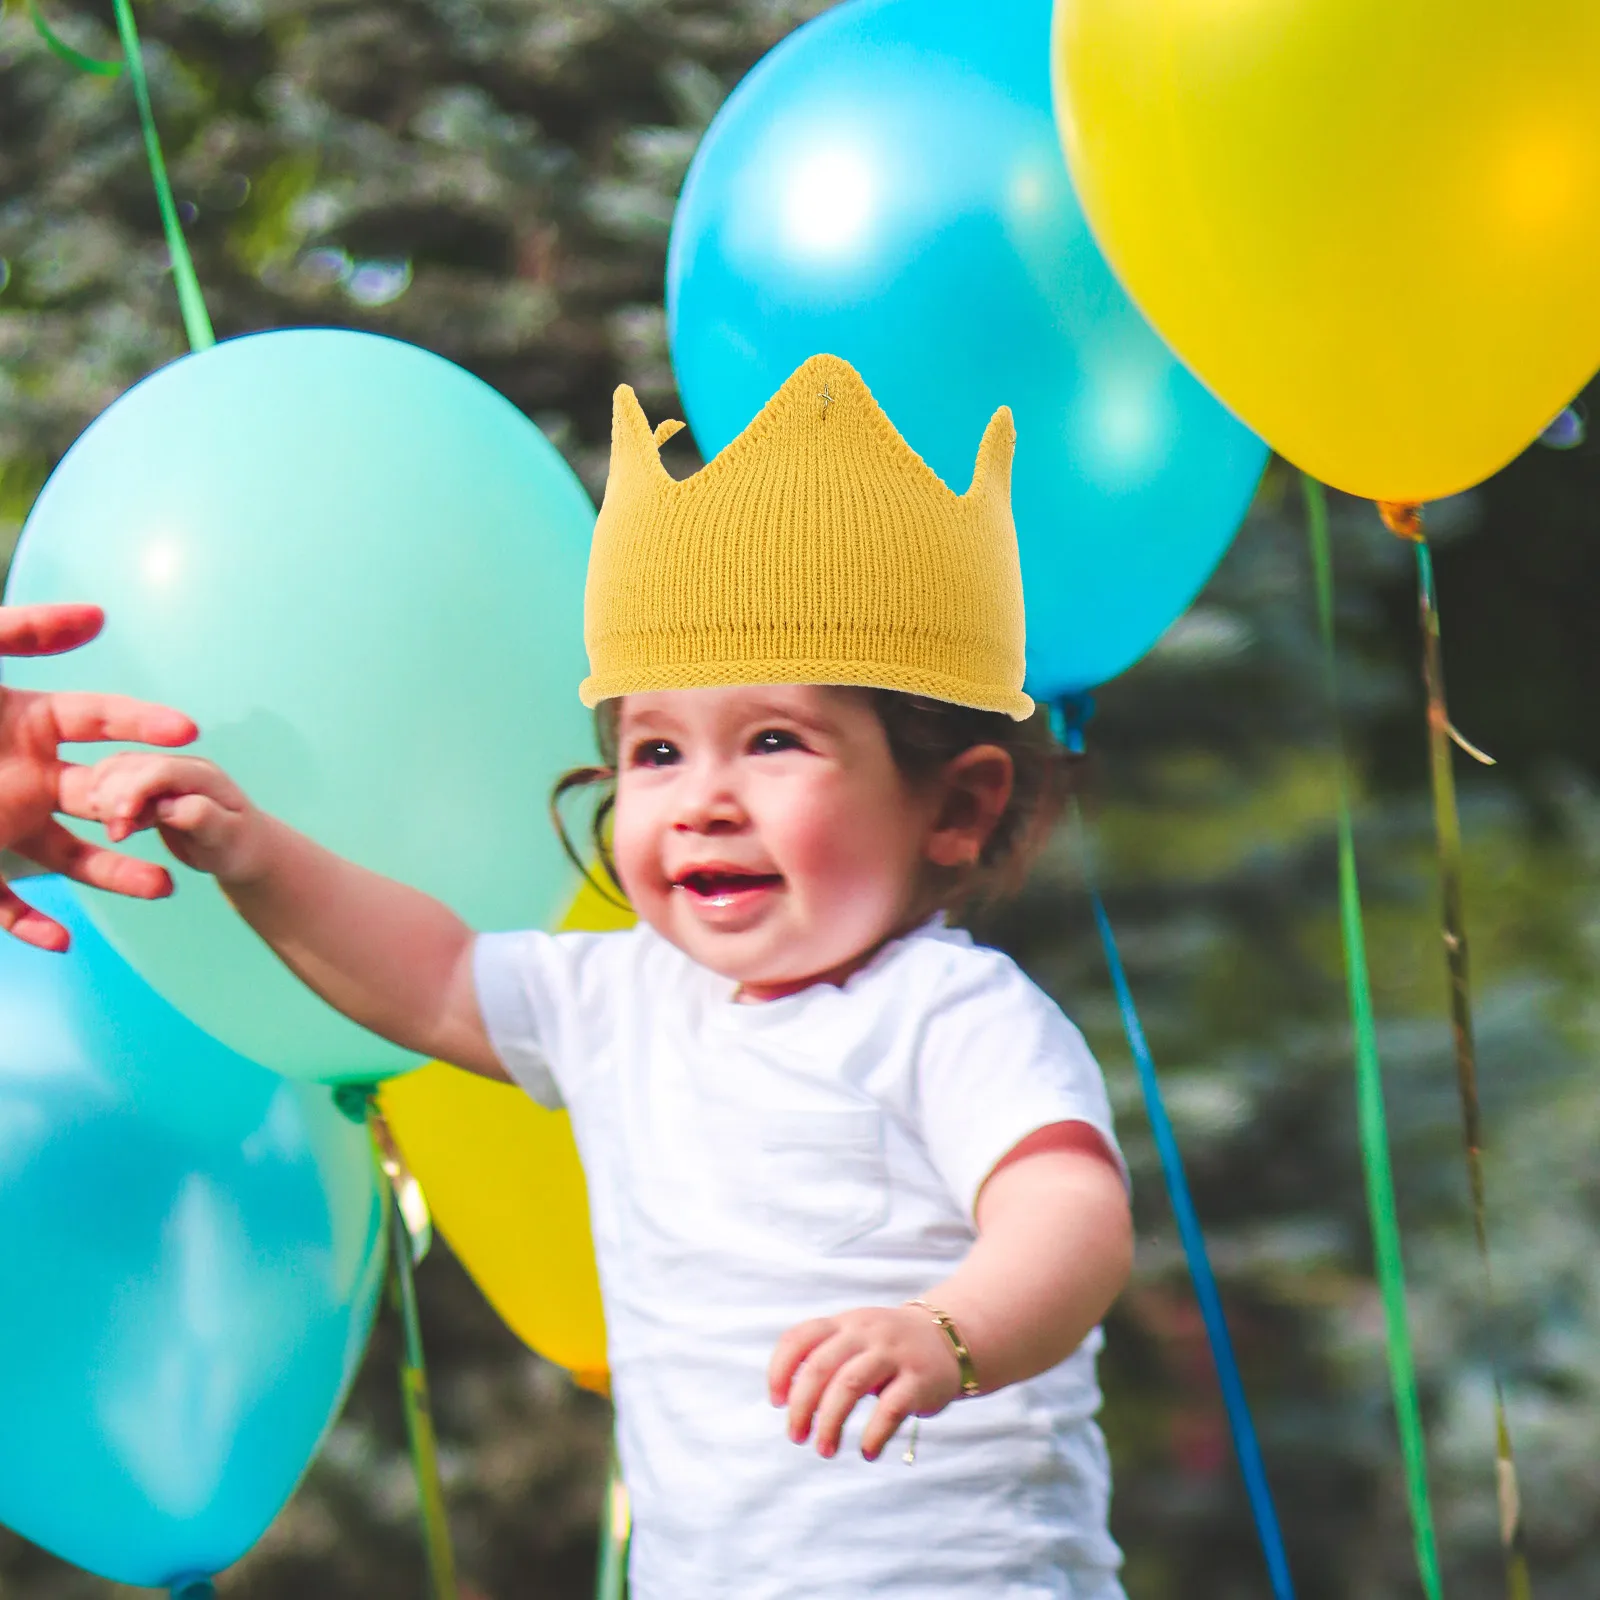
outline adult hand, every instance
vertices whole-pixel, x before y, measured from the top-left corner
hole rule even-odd
[[[62,778],[72,767],[57,754],[61,743],[120,740],[181,747],[198,736],[196,725],[179,712],[120,696],[80,692],[35,693],[0,686],[0,845],[42,867],[91,886],[139,898],[161,898],[172,891],[172,879],[162,867],[91,844],[69,832],[56,819],[62,800]],[[0,656],[48,655],[71,650],[95,638],[104,623],[103,611],[91,605],[0,607]],[[0,929],[42,949],[64,952],[70,941],[65,928],[25,903],[0,878]]]

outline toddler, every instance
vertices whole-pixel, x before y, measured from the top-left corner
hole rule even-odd
[[[641,919],[634,931],[607,934],[473,933],[445,905],[334,856],[256,807],[211,763],[160,753],[121,754],[84,772],[70,809],[105,822],[114,841],[155,826],[177,858],[216,877],[239,911],[305,983],[354,1020],[412,1051],[519,1084],[542,1105],[567,1108],[585,1166],[607,1318],[620,1453],[635,1512],[630,1577],[635,1600],[1046,1600],[1120,1600],[1119,1555],[1107,1532],[1109,1469],[1095,1417],[1097,1326],[1129,1272],[1132,1230],[1103,1081],[1079,1034],[1012,962],[944,922],[973,893],[1016,881],[1052,818],[1062,758],[1023,692],[1022,596],[1009,496],[1012,421],[1002,410],[986,430],[969,492],[955,496],[907,446],[849,365],[817,356],[799,369],[739,438],[691,479],[670,478],[638,401],[618,390],[610,477],[591,556],[585,624],[603,764],[562,781],[609,785],[594,831],[603,858]]]

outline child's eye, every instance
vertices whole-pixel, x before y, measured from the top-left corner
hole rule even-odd
[[[752,742],[751,748],[753,753],[763,754],[803,748],[803,744],[799,736],[787,730],[770,728],[759,732]]]
[[[642,741],[634,747],[630,759],[632,766],[663,767],[675,764],[680,758],[680,753],[673,743],[664,739]]]

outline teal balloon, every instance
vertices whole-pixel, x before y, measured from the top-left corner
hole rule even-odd
[[[366,1131],[342,1117],[326,1088],[292,1083],[223,1049],[156,996],[99,936],[63,879],[21,880],[16,890],[69,928],[73,948],[61,956],[0,936],[0,1355],[0,1522],[67,1560],[120,1583],[157,1586],[215,1574],[245,1554],[289,1497],[342,1403],[367,1342],[383,1277],[386,1208]]]
[[[584,670],[582,591],[594,510],[582,486],[538,428],[499,394],[449,361],[397,341],[341,330],[297,330],[243,337],[173,363],[119,398],[76,442],[45,487],[22,533],[6,595],[14,603],[71,599],[102,604],[108,621],[96,642],[68,655],[7,663],[7,681],[27,688],[111,690],[179,707],[203,730],[195,751],[220,763],[258,804],[346,858],[432,893],[480,930],[545,925],[568,900],[574,882],[547,818],[547,795],[561,770],[593,760],[591,724],[576,695]],[[84,891],[90,914],[134,969],[197,1024],[236,1051],[291,1076],[327,1081],[376,1079],[416,1064],[415,1058],[345,1020],[300,985],[236,915],[210,879],[178,867],[176,896],[153,904]],[[134,848],[166,861],[159,839],[149,833]]]
[[[721,451],[805,357],[827,351],[852,362],[911,445],[954,490],[966,490],[983,427],[998,405],[1012,406],[1018,431],[1013,487],[1027,608],[1029,689],[1049,701],[1114,677],[1145,652],[1192,600],[1235,534],[1264,467],[1268,451],[1174,357],[1125,296],[1093,241],[1064,166],[1052,110],[1049,70],[1050,0],[846,0],[789,36],[747,76],[715,117],[692,163],[673,223],[666,280],[670,346],[687,417],[704,454]]]

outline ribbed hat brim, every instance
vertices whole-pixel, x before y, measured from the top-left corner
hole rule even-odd
[[[842,687],[881,688],[1003,714],[1020,721],[1032,715],[1036,705],[1026,693],[999,689],[992,692],[974,685],[970,680],[924,670],[868,661],[820,661],[813,657],[794,661],[763,659],[668,664],[589,676],[579,686],[582,703],[591,709],[607,699],[653,691],[788,684],[813,684]]]

